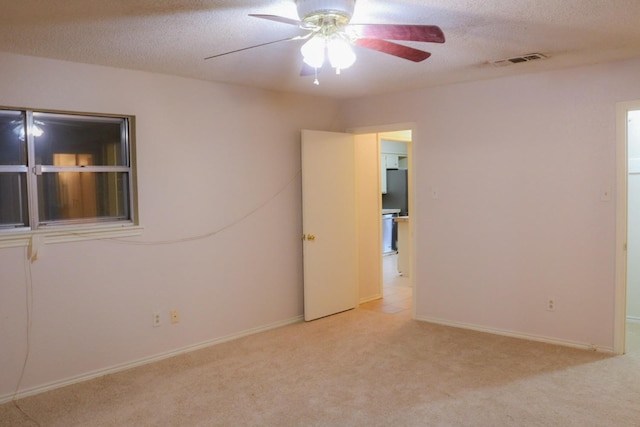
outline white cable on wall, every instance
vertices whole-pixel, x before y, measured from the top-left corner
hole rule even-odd
[[[16,401],[16,397],[18,393],[24,377],[30,354],[33,304],[33,278],[31,266],[32,262],[37,260],[38,253],[41,253],[44,244],[44,240],[37,240],[29,246],[25,247],[24,258],[24,263],[26,306],[27,319],[26,338],[26,350],[22,368],[14,393],[12,400],[16,408],[25,416],[37,425],[40,424],[21,409]],[[218,229],[199,235],[167,240],[149,241],[141,241],[125,240],[118,238],[93,238],[88,240],[96,240],[129,245],[165,245],[182,243],[209,238],[238,224],[266,206],[279,196],[282,193],[300,176],[301,170],[298,170],[293,177],[288,180],[281,188],[257,206],[228,224],[223,226]],[[74,233],[69,233],[75,235],[81,235]]]

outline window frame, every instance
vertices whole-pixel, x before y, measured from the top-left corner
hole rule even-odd
[[[123,114],[112,114],[1,106],[0,111],[17,111],[24,114],[26,161],[26,165],[0,165],[0,172],[26,173],[28,219],[29,223],[23,227],[0,227],[0,247],[28,246],[35,235],[43,236],[46,243],[55,243],[80,240],[133,236],[141,234],[138,218],[135,129],[135,116]],[[123,165],[107,166],[103,165],[71,166],[37,165],[36,160],[35,142],[33,132],[34,114],[43,113],[52,117],[56,116],[65,117],[73,116],[80,121],[84,118],[89,119],[122,120],[121,135]],[[127,175],[125,200],[128,214],[125,218],[121,216],[49,220],[40,218],[38,176],[43,174],[62,172],[107,172]]]

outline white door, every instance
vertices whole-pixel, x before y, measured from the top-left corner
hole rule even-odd
[[[355,162],[354,136],[350,134],[302,130],[302,179],[304,298],[304,320],[309,321],[354,308],[357,304],[357,236]]]

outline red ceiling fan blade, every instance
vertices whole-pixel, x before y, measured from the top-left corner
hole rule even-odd
[[[275,15],[261,14],[249,14],[249,16],[264,19],[270,20],[287,24],[299,26],[303,26],[303,22],[297,20],[279,16]]]
[[[356,39],[355,44],[358,46],[368,48],[415,62],[420,62],[431,56],[431,53],[417,49],[395,43],[384,40],[367,38]]]
[[[375,24],[349,24],[348,28],[353,29],[356,35],[363,38],[375,39],[396,40],[414,41],[438,43],[445,43],[445,38],[443,32],[438,26],[430,25]]]

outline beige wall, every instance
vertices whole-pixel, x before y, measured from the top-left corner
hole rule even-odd
[[[0,102],[6,106],[43,108],[106,113],[135,114],[137,121],[139,207],[143,236],[131,240],[150,242],[196,236],[225,227],[254,210],[250,216],[208,239],[177,244],[141,246],[102,241],[75,242],[48,246],[42,258],[32,265],[31,350],[21,390],[53,383],[295,318],[302,314],[300,147],[300,128],[334,130],[336,106],[333,102],[167,76],[5,54],[0,54]],[[0,399],[14,393],[26,352],[26,317],[25,292],[29,285],[25,271],[25,248],[0,249]],[[181,323],[171,326],[168,315],[171,308],[180,309]],[[151,327],[152,313],[157,310],[163,315],[163,326]]]
[[[640,98],[640,61],[629,61],[347,101],[340,103],[147,73],[4,54],[0,54],[0,90],[2,105],[136,115],[141,224],[146,228],[138,240],[150,242],[199,235],[225,226],[257,208],[254,214],[209,239],[170,245],[130,245],[93,241],[52,245],[32,267],[31,350],[21,389],[36,388],[291,319],[302,314],[300,154],[299,131],[303,128],[327,130],[416,122],[413,138],[414,202],[412,213],[416,219],[416,310],[420,318],[611,347],[613,338],[614,248],[614,201],[600,201],[602,189],[615,183],[615,102]],[[0,249],[0,348],[12,351],[0,351],[0,399],[14,393],[27,348],[25,291],[30,287],[25,272],[25,248]],[[158,310],[165,314],[163,327],[151,328],[151,312]],[[182,313],[179,325],[168,324],[168,311],[175,307]],[[547,296],[556,298],[556,312],[544,310]],[[439,199],[431,198],[431,187],[438,189]]]
[[[612,350],[615,277],[615,200],[601,201],[603,190],[615,187],[616,102],[640,98],[640,60],[627,61],[413,91],[346,101],[342,106],[344,127],[362,127],[401,122],[416,122],[413,138],[413,163],[415,175],[414,207],[416,250],[416,311],[418,318],[577,345],[592,345]],[[546,311],[547,297],[555,298],[556,311]],[[436,189],[440,197],[431,198],[431,189]]]

